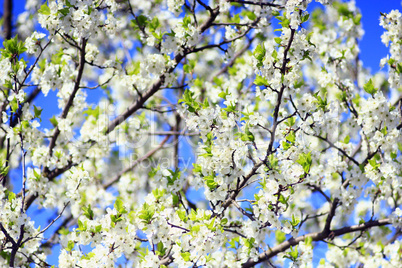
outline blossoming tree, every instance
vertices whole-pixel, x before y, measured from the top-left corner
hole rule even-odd
[[[402,80],[402,14],[396,10],[381,15],[380,23],[384,30],[382,41],[389,49],[389,55],[380,62],[386,71],[371,75],[359,58],[359,41],[362,36],[361,15],[353,2],[317,0],[316,9],[308,8],[311,0],[157,0],[147,1],[125,0],[36,0],[28,2],[13,28],[9,9],[5,9],[3,21],[4,40],[0,60],[1,111],[0,146],[0,267],[48,267],[51,258],[58,259],[58,267],[239,267],[290,265],[311,267],[314,261],[320,267],[345,267],[349,265],[364,265],[368,267],[396,267],[401,263],[402,143],[401,128]]]

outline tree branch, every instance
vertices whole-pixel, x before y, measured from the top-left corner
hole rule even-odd
[[[82,41],[82,45],[80,49],[80,59],[78,69],[78,74],[75,83],[74,88],[69,98],[67,103],[64,108],[61,115],[61,118],[64,119],[66,118],[71,107],[73,103],[75,97],[80,87],[80,83],[82,78],[83,73],[85,64],[85,49],[87,41],[87,40],[83,38]],[[52,137],[49,146],[49,154],[51,157],[53,153],[53,149],[56,143],[57,138],[60,133],[58,126],[56,126]]]
[[[3,19],[4,31],[3,35],[5,40],[11,39],[12,35],[12,16],[13,4],[13,0],[4,0],[3,7]]]
[[[390,219],[383,219],[381,220],[371,221],[356,225],[346,227],[334,230],[327,234],[323,234],[322,232],[311,233],[295,238],[291,238],[284,242],[260,254],[257,261],[250,259],[242,265],[242,268],[254,267],[257,264],[266,261],[275,256],[279,253],[284,252],[292,246],[294,246],[305,240],[307,237],[311,237],[313,241],[318,241],[323,240],[327,238],[331,235],[331,237],[335,237],[354,232],[363,231],[373,227],[384,226],[392,223]]]
[[[110,123],[105,131],[105,136],[111,132],[119,125],[143,106],[143,104],[157,92],[160,88],[163,83],[165,78],[165,74],[162,74],[156,82],[139,98],[127,108],[127,110],[118,116],[113,120]],[[211,14],[211,16],[203,24],[200,28],[200,32],[202,33],[211,26],[213,22],[219,13],[219,9],[215,9]],[[181,54],[177,54],[174,59],[175,64],[166,71],[166,73],[171,73],[186,55],[192,52],[192,50],[187,50]]]

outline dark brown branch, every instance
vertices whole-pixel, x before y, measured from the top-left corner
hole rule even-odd
[[[77,163],[72,163],[71,159],[66,166],[62,168],[57,168],[53,170],[48,173],[45,172],[43,175],[49,179],[49,181],[53,180],[53,179],[62,174],[73,166],[77,165]],[[28,209],[33,202],[38,196],[37,194],[30,194],[27,199],[27,200],[25,204],[25,211]],[[19,193],[18,196],[20,195]]]
[[[312,188],[313,192],[315,191],[320,193],[327,201],[327,202],[331,203],[331,201],[330,197],[326,194],[324,192],[321,188],[316,185],[308,183],[305,185],[307,186],[311,188]]]
[[[343,235],[349,233],[361,231],[364,231],[373,227],[384,226],[392,223],[390,219],[383,219],[381,220],[371,221],[356,225],[346,227],[330,231],[327,235],[321,232],[311,233],[295,238],[291,238],[288,240],[260,254],[257,261],[251,259],[242,265],[243,268],[253,267],[257,264],[266,261],[280,253],[284,252],[292,246],[294,246],[305,240],[307,237],[311,237],[313,241],[318,241],[323,240],[329,237],[335,237]]]
[[[143,107],[143,104],[157,92],[160,88],[164,82],[165,75],[163,73],[159,78],[145,93],[127,108],[127,110],[118,116],[112,121],[110,123],[105,131],[105,134],[108,134],[112,131],[119,125],[138,110]],[[200,28],[200,33],[202,33],[210,27],[219,13],[219,9],[215,9],[211,14],[207,21],[206,20]],[[166,73],[172,72],[180,62],[186,55],[192,52],[192,50],[187,50],[180,54],[176,55],[174,61],[175,61],[175,65],[169,68]]]
[[[318,138],[328,143],[329,146],[336,149],[351,161],[356,165],[359,166],[359,162],[352,157],[347,154],[344,150],[338,147],[326,138],[322,137],[318,135],[313,135],[313,136]],[[308,134],[307,132],[306,134]]]
[[[18,240],[13,246],[12,249],[10,256],[10,262],[9,260],[10,267],[14,267],[15,259],[16,255],[18,251],[18,250],[22,244],[22,240],[24,236],[25,231],[24,228],[25,224],[22,224],[20,227],[20,232]]]
[[[63,208],[57,217],[52,220],[47,226],[36,235],[31,237],[29,237],[22,242],[24,243],[30,240],[38,238],[42,234],[54,224],[62,215],[68,205],[69,205],[70,201],[68,201],[64,206]]]
[[[73,103],[75,97],[80,87],[80,84],[84,69],[85,63],[85,49],[87,41],[87,40],[83,38],[82,41],[82,45],[80,48],[80,59],[78,68],[78,72],[73,91],[72,92],[69,98],[67,103],[64,108],[61,115],[61,118],[65,119],[66,118],[71,107]],[[57,138],[60,133],[58,126],[56,126],[52,137],[49,146],[49,154],[51,157],[53,153],[52,151],[56,143]]]
[[[13,4],[13,0],[4,0],[3,7],[3,23],[4,35],[3,35],[5,40],[11,39],[12,35],[12,16]]]
[[[274,110],[273,119],[273,125],[271,131],[271,137],[267,152],[266,159],[263,161],[265,162],[270,154],[272,153],[273,146],[275,139],[275,134],[278,123],[279,110],[281,105],[282,100],[282,96],[286,87],[283,83],[278,94],[277,99],[276,105]],[[282,63],[281,72],[284,76],[286,72],[287,56],[294,38],[295,30],[291,28],[291,34],[287,45],[284,51],[283,61]]]
[[[255,165],[254,165],[252,169],[247,176],[243,177],[243,181],[239,184],[236,190],[234,190],[232,194],[226,199],[222,205],[223,208],[225,209],[230,206],[240,192],[242,188],[252,176],[254,176],[259,167],[264,163],[262,162],[260,162]]]
[[[4,235],[10,243],[14,246],[16,245],[16,243],[13,238],[12,238],[4,227],[0,221],[0,230],[2,231]]]
[[[283,8],[283,6],[276,4],[267,2],[257,1],[251,1],[235,0],[229,0],[229,2],[244,4],[254,5],[265,6],[274,7]]]
[[[331,202],[331,207],[328,216],[327,216],[324,228],[322,232],[324,235],[328,235],[330,232],[330,228],[332,220],[335,215],[335,212],[337,207],[339,203],[339,199],[337,198],[336,197],[332,203]]]

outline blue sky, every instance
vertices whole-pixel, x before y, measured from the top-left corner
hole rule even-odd
[[[388,49],[385,45],[381,43],[380,37],[384,30],[379,24],[380,12],[387,13],[394,9],[401,9],[401,0],[357,0],[356,5],[360,8],[362,15],[362,19],[363,27],[365,31],[365,35],[361,41],[361,59],[363,60],[364,66],[370,67],[374,72],[380,69],[379,64],[380,60],[388,54]]]

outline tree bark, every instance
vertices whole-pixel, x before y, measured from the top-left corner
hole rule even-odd
[[[3,34],[4,39],[11,39],[12,35],[12,16],[13,4],[13,0],[4,0],[3,7],[3,22],[4,36]]]

